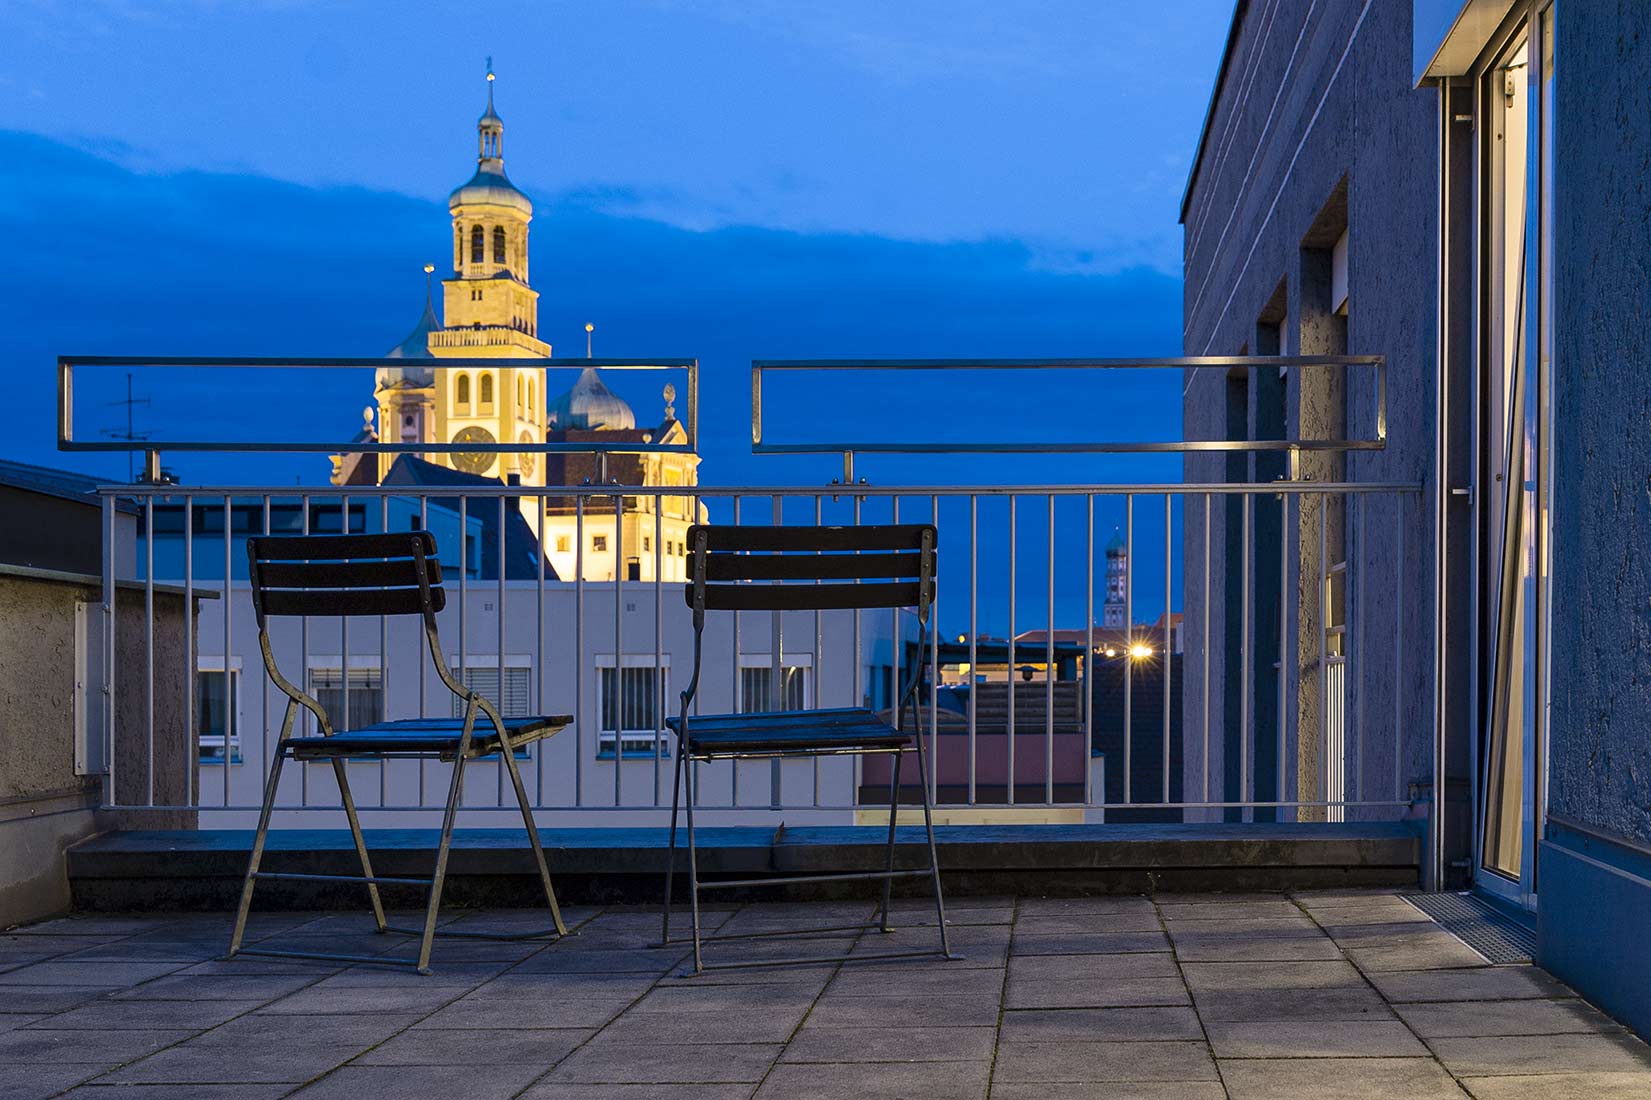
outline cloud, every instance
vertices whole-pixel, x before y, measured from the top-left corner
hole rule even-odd
[[[541,293],[540,332],[563,354],[581,354],[584,322],[594,321],[599,355],[700,357],[704,372],[702,423],[707,480],[729,482],[826,481],[834,471],[831,458],[769,459],[749,455],[749,365],[752,358],[1175,355],[1179,345],[1180,281],[1148,269],[1092,274],[1082,262],[1052,264],[1019,241],[917,243],[864,235],[797,233],[737,226],[699,232],[612,211],[617,196],[582,193],[541,198],[532,229],[532,282]],[[0,229],[15,258],[0,275],[0,300],[8,305],[7,362],[14,382],[9,453],[35,461],[123,473],[125,459],[62,455],[53,450],[54,360],[58,354],[373,356],[392,346],[412,327],[421,307],[420,266],[445,261],[450,237],[444,204],[358,188],[312,188],[248,175],[146,172],[34,135],[0,131]],[[1179,433],[1179,380],[1169,373],[1155,377],[991,376],[898,377],[800,378],[776,387],[773,432],[865,438],[1082,438],[1105,432],[1170,437]],[[145,374],[136,385],[155,402],[138,419],[162,436],[338,440],[355,431],[371,390],[370,373],[177,371]],[[177,456],[186,481],[325,479],[322,458]],[[120,422],[123,377],[90,378],[77,391],[77,433],[86,437]],[[615,383],[644,421],[659,414],[661,379],[629,375]],[[889,481],[934,465],[890,456],[875,465]],[[1013,474],[1014,462],[993,465],[996,474]]]

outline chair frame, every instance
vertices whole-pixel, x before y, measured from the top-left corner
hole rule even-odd
[[[446,602],[433,536],[423,530],[399,534],[248,538],[249,569],[263,662],[270,680],[288,699],[272,763],[226,959],[238,954],[410,967],[427,976],[435,936],[489,940],[526,940],[569,935],[557,902],[544,852],[504,719],[490,701],[458,680],[448,666],[437,634],[436,615]],[[306,761],[325,754],[324,740],[336,734],[323,704],[285,678],[275,661],[266,621],[269,616],[308,617],[336,615],[422,615],[428,651],[442,684],[466,705],[456,750],[406,749],[329,755],[362,872],[361,876],[260,871],[284,760],[305,751]],[[490,723],[518,802],[553,926],[513,934],[436,928],[467,761],[492,752],[473,736],[479,717]],[[453,765],[433,875],[430,879],[380,876],[374,873],[347,777],[348,759],[431,758],[451,760]],[[421,937],[417,958],[292,951],[242,945],[257,880],[364,882],[377,932]],[[264,574],[271,562],[322,562],[344,574],[386,567],[385,559],[410,559],[416,585],[402,588],[358,587],[343,583],[303,590],[269,591]],[[422,927],[393,926],[386,918],[379,885],[425,886],[428,890]],[[312,713],[321,732],[320,738],[292,736],[299,711]],[[324,598],[337,609],[310,611]]]
[[[694,525],[688,532],[691,576],[684,593],[693,611],[694,661],[690,684],[681,692],[672,809],[662,912],[661,945],[669,945],[679,814],[685,807],[692,955],[692,977],[714,970],[927,958],[959,959],[950,949],[937,854],[927,760],[920,728],[903,747],[800,749],[792,751],[733,750],[721,752],[691,750],[691,709],[699,686],[706,615],[711,532],[739,532],[747,538],[765,531],[841,531],[840,545],[829,547],[792,546],[791,558],[808,557],[808,550],[888,550],[894,533],[916,534],[915,555],[918,567],[915,603],[862,602],[856,594],[894,585],[858,585],[876,570],[815,573],[814,578],[854,579],[857,583],[841,585],[742,585],[738,606],[721,610],[811,610],[916,606],[919,623],[918,654],[924,653],[934,594],[937,531],[931,524],[827,528]],[[697,763],[721,759],[808,758],[831,755],[879,755],[892,755],[885,861],[882,871],[746,878],[701,881],[698,869],[694,810],[697,797]],[[884,884],[875,922],[769,932],[708,935],[702,932],[699,903],[702,890],[880,879]],[[889,919],[893,880],[925,876],[932,880],[939,944],[933,949],[705,964],[702,945],[722,941],[869,931],[893,932]],[[927,867],[898,870],[894,864],[902,762],[909,752],[917,756],[928,858]],[[896,707],[894,733],[906,737],[905,715],[925,677],[921,658],[908,673]],[[759,580],[787,577],[786,569],[773,574],[759,567],[755,574],[741,577],[719,576],[719,580]],[[791,718],[823,713],[819,710],[782,713]],[[844,553],[837,559],[846,562],[868,560]],[[835,590],[810,602],[808,593]],[[765,555],[739,559],[761,563]]]

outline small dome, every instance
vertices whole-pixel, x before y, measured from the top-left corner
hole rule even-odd
[[[431,332],[440,330],[441,326],[434,311],[431,299],[428,295],[425,310],[416,326],[402,341],[385,353],[385,359],[432,359],[427,339]],[[379,368],[376,373],[376,385],[379,390],[400,385],[428,386],[434,383],[434,373],[431,367],[421,365],[402,368]]]
[[[630,406],[606,387],[595,368],[586,367],[571,389],[550,403],[547,412],[548,424],[559,430],[631,429],[635,428],[635,417]]]
[[[1116,527],[1113,534],[1105,547],[1105,552],[1108,557],[1127,556],[1127,545]]]
[[[532,202],[509,181],[501,166],[495,163],[480,166],[470,180],[452,192],[449,199],[450,211],[456,212],[460,206],[482,204],[508,207],[531,217]]]

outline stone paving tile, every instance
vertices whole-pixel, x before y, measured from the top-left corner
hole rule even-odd
[[[1310,911],[1311,918],[1327,930],[1348,926],[1378,924],[1404,925],[1428,918],[1419,909],[1401,899],[1392,897],[1357,906],[1318,908]]]
[[[202,940],[148,939],[135,937],[82,948],[57,957],[59,962],[175,962],[181,964],[197,963],[215,959],[223,953],[225,945],[219,942]]]
[[[819,1001],[809,1012],[807,1022],[808,1027],[854,1028],[886,1028],[892,1026],[961,1027],[996,1025],[999,1017],[998,998],[913,994],[884,997],[846,997]]]
[[[1137,932],[1162,932],[1163,926],[1156,914],[1149,910],[1131,910],[1114,913],[1104,912],[1085,913],[1079,912],[1065,913],[1055,912],[1020,916],[1015,923],[1016,934],[1087,934]]]
[[[330,1016],[323,1027],[306,1018],[271,1016],[247,1016],[128,1065],[108,1075],[106,1082],[120,1084],[130,1083],[303,1082],[313,1079],[410,1025],[415,1018],[407,1015]]]
[[[598,1084],[569,1083],[543,1080],[522,1094],[517,1100],[660,1100],[660,1090],[656,1085]],[[749,1100],[755,1090],[752,1084],[675,1084],[670,1087],[669,1100]]]
[[[601,1028],[632,1004],[628,999],[595,999],[578,995],[562,998],[551,995],[540,998],[512,997],[503,999],[487,996],[479,991],[451,1003],[416,1023],[415,1030],[455,1029],[472,1030],[480,1024],[506,1029]]]
[[[57,1030],[84,1030],[107,1031],[155,1029],[205,1030],[217,1026],[260,1007],[265,1002],[261,1000],[123,1000],[99,999],[53,1016],[32,1018],[41,1027]]]
[[[1344,960],[1298,962],[1185,962],[1182,968],[1188,987],[1196,994],[1204,993],[1312,989],[1361,988],[1366,984],[1359,972]]]
[[[1003,986],[1002,972],[994,969],[953,968],[945,966],[924,966],[921,961],[914,961],[902,968],[898,976],[858,967],[844,967],[826,988],[824,997],[831,998],[866,996],[876,997],[899,993],[932,992],[955,996],[975,996],[996,999]]]
[[[1446,1038],[1429,1039],[1428,1043],[1437,1059],[1450,1071],[1460,1077],[1506,1074],[1573,1073],[1596,1072],[1645,1073],[1647,1083],[1651,1085],[1651,1052],[1641,1040],[1625,1032],[1550,1035],[1535,1041],[1525,1036]]]
[[[991,1095],[993,1100],[1139,1100],[1226,1100],[1227,1093],[1220,1083],[1212,1081],[1198,1082],[1109,1082],[1102,1086],[1091,1083],[1021,1083],[1000,1081],[993,1084]]]
[[[693,979],[667,979],[650,990],[637,1001],[632,1011],[640,1013],[663,1012],[681,1013],[718,1012],[749,1014],[790,1010],[805,1010],[816,998],[815,992],[807,987],[779,984],[751,986],[736,986],[695,984]]]
[[[190,1030],[119,1030],[90,1035],[84,1030],[30,1028],[0,1034],[0,1064],[93,1063],[105,1066],[134,1060],[191,1037],[197,1032]]]
[[[522,962],[513,971],[517,973],[589,972],[606,974],[629,973],[647,973],[657,975],[672,967],[684,964],[692,945],[674,946],[663,949],[633,949],[587,950],[581,945],[563,944],[540,952]]]
[[[1085,980],[1107,983],[1120,979],[1174,978],[1179,974],[1175,958],[1167,953],[1127,953],[1068,956],[1017,956],[1010,961],[1008,969],[1011,983],[1026,982]]]
[[[1343,926],[1330,931],[1351,960],[1363,970],[1416,970],[1486,966],[1490,962],[1458,938],[1431,921],[1414,924],[1365,925]]]
[[[1106,954],[1167,951],[1171,948],[1169,940],[1160,930],[1119,932],[1067,933],[1044,933],[1024,932],[1018,926],[1010,944],[1011,953],[1015,955],[1051,955]]]
[[[176,1084],[154,1085],[101,1085],[94,1081],[61,1094],[58,1100],[275,1100],[288,1094],[293,1086],[288,1083],[183,1085]]]
[[[1468,1078],[1463,1083],[1475,1100],[1642,1100],[1651,1094],[1651,1076],[1641,1073],[1568,1073],[1531,1076],[1505,1076]]]
[[[1201,992],[1194,998],[1198,1011],[1204,1020],[1295,1021],[1309,1022],[1326,1021],[1390,1020],[1395,1018],[1387,1003],[1374,991],[1365,986],[1348,988],[1275,990],[1232,992]]]
[[[266,1004],[257,1010],[258,1016],[290,1015],[307,1017],[366,1014],[380,1012],[421,1015],[434,1012],[459,999],[468,992],[468,987],[430,984],[422,987],[401,986],[329,987],[323,982]]]
[[[638,1049],[644,1049],[666,1037],[673,1043],[696,1044],[719,1044],[782,1043],[790,1038],[804,1018],[806,1007],[800,1007],[784,1011],[742,1014],[724,1012],[683,1014],[665,1018],[658,1012],[627,1012],[602,1028],[603,1039],[624,1040],[638,1044]]]
[[[58,1094],[103,1071],[107,1067],[87,1064],[45,1064],[41,1065],[0,1065],[0,1096],[8,1100],[45,1100]]]
[[[1402,1022],[1389,1020],[1293,1022],[1211,1021],[1205,1024],[1211,1047],[1218,1058],[1281,1058],[1428,1057],[1429,1050]]]
[[[1000,1033],[1003,1041],[1130,1041],[1203,1040],[1204,1030],[1197,1015],[1189,1006],[1082,1009],[1016,1010],[1003,1012]]]
[[[1343,959],[1342,952],[1332,940],[1317,930],[1303,932],[1292,929],[1284,933],[1198,932],[1176,931],[1172,937],[1177,957],[1186,962],[1252,962],[1331,961]]]
[[[185,965],[184,961],[157,962],[131,961],[72,961],[61,958],[34,963],[0,974],[0,996],[4,996],[4,988],[8,986],[54,986],[63,987],[82,986],[105,987],[135,984],[170,973]]]
[[[478,1029],[409,1030],[396,1035],[359,1056],[351,1065],[412,1066],[448,1065],[528,1064],[548,1068],[596,1033],[589,1029]]]
[[[805,1026],[787,1046],[779,1060],[783,1063],[805,1062],[814,1063],[983,1061],[992,1059],[997,1033],[992,1027],[931,1028],[899,1026],[881,1030],[813,1028]]]
[[[164,917],[87,915],[64,917],[43,921],[9,930],[7,934],[16,936],[45,935],[99,936],[113,938],[144,932],[153,931],[169,922]]]
[[[1576,995],[1557,980],[1534,966],[1496,966],[1454,970],[1375,972],[1369,975],[1371,981],[1384,997],[1393,1002],[1411,1002],[1566,998]]]
[[[318,980],[323,975],[316,973],[298,974],[248,975],[169,975],[111,994],[118,999],[152,1000],[244,1000],[255,999],[268,1002],[290,994]]]
[[[1582,1032],[1619,1031],[1619,1025],[1581,999],[1557,1000],[1472,1001],[1407,1004],[1396,1006],[1397,1013],[1414,1032],[1424,1038],[1517,1035],[1535,1036]]]
[[[1105,1041],[1019,1042],[1006,1040],[999,1043],[993,1082],[1218,1081],[1215,1063],[1203,1042],[1109,1042]]]
[[[351,1065],[339,1069],[290,1095],[305,1100],[361,1100],[365,1097],[393,1097],[397,1100],[452,1100],[455,1096],[469,1100],[510,1100],[544,1071],[540,1067],[511,1064],[496,1064],[488,1066],[421,1066],[417,1068]]]
[[[0,1035],[12,1030],[26,1027],[39,1021],[51,1019],[51,1016],[44,1014],[24,1014],[0,1013]]]
[[[625,1083],[667,1085],[675,1083],[755,1083],[762,1080],[783,1049],[780,1044],[650,1045],[644,1055],[630,1042],[603,1042],[600,1037],[571,1054],[553,1070],[546,1080],[585,1083]]]
[[[0,1014],[37,1014],[62,1012],[116,991],[118,987],[64,986],[7,986],[0,995]]]
[[[776,1065],[756,1094],[757,1100],[959,1100],[982,1100],[987,1094],[990,1063],[984,1062],[789,1064]]]
[[[1090,980],[1068,981],[1041,980],[1021,982],[1011,980],[1006,990],[1005,1007],[1012,1009],[1045,1008],[1102,1008],[1106,1007],[1183,1005],[1191,1002],[1187,991],[1178,978],[1148,978],[1098,982]]]
[[[1451,1076],[1430,1058],[1386,1058],[1340,1059],[1294,1059],[1220,1060],[1220,1071],[1231,1100],[1279,1100],[1283,1098],[1335,1098],[1339,1100],[1462,1100],[1465,1095]]]
[[[1217,895],[1195,900],[1161,903],[1157,907],[1165,921],[1192,920],[1274,919],[1281,918],[1296,919],[1302,916],[1301,910],[1286,898],[1278,896],[1252,898],[1247,900],[1231,900]]]

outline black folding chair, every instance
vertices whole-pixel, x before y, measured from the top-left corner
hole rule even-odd
[[[684,595],[693,612],[695,666],[677,718],[666,720],[678,743],[661,939],[669,943],[679,804],[685,801],[694,975],[707,970],[813,963],[952,956],[949,949],[922,737],[905,732],[905,715],[922,677],[922,662],[917,660],[897,702],[894,727],[865,707],[765,713],[690,715],[702,667],[702,642],[706,610],[749,611],[916,608],[919,626],[918,653],[922,653],[934,596],[937,530],[931,525],[843,527],[694,525],[688,532],[689,576]],[[699,878],[694,818],[698,762],[727,759],[815,757],[845,754],[892,754],[886,861],[882,871],[703,881]],[[702,890],[858,880],[883,880],[880,910],[874,923],[797,930],[798,935],[876,930],[890,932],[889,911],[893,879],[925,876],[932,880],[939,943],[937,949],[798,959],[748,960],[707,965],[702,961],[702,943],[773,935],[777,933],[702,935],[699,908]],[[902,760],[914,750],[917,758],[928,853],[926,868],[895,868],[895,836]]]
[[[271,767],[228,955],[238,954],[410,966],[427,975],[434,935],[505,940],[566,935],[540,840],[514,754],[520,747],[558,732],[572,721],[571,716],[503,717],[492,703],[457,680],[446,662],[437,636],[436,615],[446,604],[434,538],[423,530],[394,534],[249,538],[248,547],[250,578],[264,664],[271,682],[289,698]],[[285,678],[275,662],[267,626],[270,616],[349,616],[422,615],[429,652],[441,682],[465,704],[462,718],[388,720],[350,731],[337,731],[321,703]],[[436,929],[466,761],[495,754],[502,759],[515,791],[554,927],[513,933]],[[439,759],[453,764],[433,876],[429,879],[375,876],[348,783],[347,760]],[[421,936],[418,958],[327,954],[241,946],[257,880],[302,880],[365,883],[377,931]],[[300,763],[330,760],[362,870],[361,876],[261,871],[260,867],[284,762],[290,758]],[[380,884],[427,886],[426,911],[422,929],[389,925],[379,891]],[[302,708],[314,716],[320,736],[294,736],[295,719]]]

